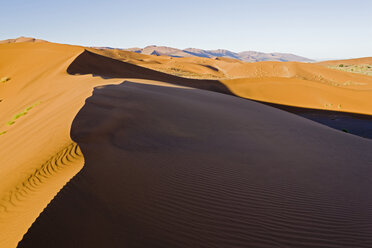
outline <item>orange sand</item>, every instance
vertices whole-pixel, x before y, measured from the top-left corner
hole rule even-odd
[[[86,75],[71,75],[66,71],[80,55],[86,55],[84,47],[57,44],[26,38],[16,40],[9,40],[0,45],[0,78],[5,77],[10,79],[0,83],[0,166],[0,248],[14,248],[31,225],[47,205],[59,191],[83,166],[84,160],[79,147],[70,139],[70,130],[73,119],[84,104],[85,99],[91,95],[93,88],[100,85],[119,84],[129,77],[133,82],[164,86],[177,85],[205,89],[226,93],[230,91],[238,96],[251,99],[294,106],[369,114],[372,114],[372,77],[327,69],[317,64],[269,62],[245,63],[236,60],[222,59],[187,58],[172,58],[165,56],[152,56],[117,50],[98,50],[90,48],[87,50],[136,65],[136,68],[123,64],[125,70],[134,70],[134,76],[126,77],[128,71],[120,71],[123,65],[115,63],[117,70],[106,75],[104,71],[93,69],[88,66]],[[182,76],[215,80],[187,80],[146,70],[142,67]],[[103,68],[102,58],[97,57],[97,68]]]

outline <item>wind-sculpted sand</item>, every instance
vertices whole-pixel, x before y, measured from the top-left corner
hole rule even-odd
[[[129,63],[180,76],[191,76],[217,80],[228,88],[235,95],[246,98],[260,101],[299,107],[366,114],[372,114],[372,104],[369,100],[372,96],[372,80],[371,76],[338,71],[316,64],[292,62],[268,62],[246,63],[236,60],[197,58],[193,57],[185,58],[175,58],[164,56],[154,56],[132,53],[127,51],[109,50],[100,50],[90,49],[96,52]],[[181,80],[173,80],[176,85]],[[117,78],[121,74],[114,73]],[[120,70],[124,70],[123,64]],[[359,60],[365,61],[369,58]]]
[[[85,49],[78,47],[42,42],[40,43],[13,43],[0,45],[0,75],[4,75],[10,79],[0,85],[0,167],[0,248],[15,247],[27,230],[50,201],[57,193],[82,167],[84,163],[84,159],[75,143],[70,139],[70,128],[72,121],[79,109],[83,106],[85,98],[89,96],[94,86],[99,85],[103,80],[89,76],[71,76],[66,71],[71,62]],[[120,83],[120,80],[105,80],[112,83]]]
[[[372,218],[372,204],[371,185],[372,161],[369,152],[372,147],[371,141],[343,133],[274,108],[235,97],[207,91],[140,84],[127,81],[120,85],[97,88],[77,116],[72,125],[72,136],[82,149],[86,163],[83,169],[57,196],[34,224],[21,242],[18,247],[237,247],[371,247]]]
[[[250,63],[225,59],[179,58],[142,55],[129,52],[106,52],[94,53],[94,49],[53,43],[25,38],[0,44],[0,78],[7,78],[0,83],[0,247],[103,247],[371,247],[371,180],[372,160],[369,154],[372,145],[371,141],[332,129],[283,111],[244,98],[300,107],[371,114],[371,77],[334,70],[315,64],[270,62]]]

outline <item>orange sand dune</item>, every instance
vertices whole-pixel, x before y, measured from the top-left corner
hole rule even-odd
[[[266,102],[299,107],[347,112],[366,114],[372,115],[372,103],[370,100],[372,97],[372,91],[368,89],[364,90],[350,89],[343,87],[335,86],[307,80],[292,78],[274,78],[269,78],[222,80],[221,82],[228,86],[231,91],[237,95],[246,98]]]
[[[96,88],[73,122],[71,133],[73,138],[80,146],[85,158],[85,166],[57,196],[31,227],[18,247],[22,248],[109,247],[161,247],[178,248],[201,247],[244,247],[267,248],[276,247],[299,248],[323,247],[346,248],[366,248],[372,246],[371,206],[372,202],[371,186],[372,164],[370,153],[372,141],[341,132],[274,108],[240,98],[203,90],[167,87],[133,83],[126,81],[122,84]]]
[[[104,50],[99,53],[107,56],[141,66],[181,76],[191,76],[202,78],[206,78],[218,80],[229,88],[235,95],[247,98],[261,101],[300,107],[367,114],[372,114],[372,103],[368,100],[372,98],[372,77],[365,75],[357,74],[341,71],[333,70],[317,64],[293,62],[268,62],[246,63],[240,61],[228,60],[221,60],[191,57],[185,58],[173,58],[165,56],[154,56],[138,54],[132,52],[112,50]]]
[[[338,60],[334,60],[318,62],[317,64],[324,65],[341,65],[339,64],[348,65],[359,65],[368,64],[372,64],[372,57],[365,57],[361,58],[352,59]]]
[[[87,63],[88,69],[96,63],[95,58],[100,56],[85,51],[83,47],[57,44],[45,42],[14,42],[0,45],[0,78],[4,77],[8,80],[0,83],[0,137],[2,145],[0,151],[0,164],[3,165],[0,174],[0,247],[14,247],[40,213],[66,182],[82,168],[83,160],[80,150],[72,140],[69,135],[71,123],[78,110],[82,107],[86,98],[91,94],[93,87],[106,84],[119,83],[124,79],[101,79],[93,70],[93,75],[71,75],[66,70],[85,69],[78,65],[76,69],[73,62],[79,62]],[[102,68],[105,76],[115,77],[111,74],[110,70],[121,73],[120,77],[147,79],[140,82],[161,85],[168,85],[150,80],[155,79],[163,82],[178,81],[180,85],[200,87],[231,94],[227,88],[217,81],[195,80],[181,78],[140,67],[127,64],[124,71],[118,71],[114,65],[121,62],[109,59],[112,66],[104,67],[98,63],[98,68]],[[88,60],[84,60],[84,56],[88,56]]]
[[[215,80],[192,79],[179,77],[146,68],[129,63],[120,61],[96,54],[88,51],[85,51],[75,59],[68,68],[67,72],[71,74],[91,74],[107,78],[136,78],[143,79],[160,81],[169,83],[173,83],[178,85],[214,91],[226,94],[232,94],[226,86]]]
[[[218,71],[223,71],[224,75],[228,75],[228,79],[218,78],[220,84],[224,85],[237,96],[267,102],[300,107],[367,114],[372,114],[372,102],[368,100],[372,97],[372,77],[365,75],[356,74],[340,71],[330,69],[314,64],[294,62],[268,62],[246,63],[221,62],[211,59],[204,59],[204,64],[200,62],[201,58],[158,58],[158,56],[150,56],[157,60],[156,66],[146,66],[154,69],[165,68],[169,66],[174,61],[181,64],[186,68],[194,68],[186,65],[193,64],[198,67],[206,67],[207,65],[213,68],[219,68]],[[118,77],[127,77],[128,64],[116,62],[115,63],[117,69],[115,73],[110,69],[103,69],[105,73],[97,70],[93,67],[79,73],[96,73],[101,76]],[[136,73],[140,76],[129,76],[164,81],[163,77],[156,77],[152,74],[149,78],[144,76],[145,73]],[[105,67],[113,67],[107,59],[101,57],[93,63],[98,64],[111,65]],[[206,81],[202,84],[212,85],[212,80]],[[140,66],[140,62],[129,61]],[[79,63],[89,67],[88,63]],[[136,67],[138,72],[144,69]],[[190,84],[185,86],[197,87],[194,85]],[[127,56],[130,56],[130,52],[126,52]],[[112,71],[108,76],[107,71]],[[206,69],[200,73],[206,73]],[[176,80],[178,84],[181,80]]]
[[[115,49],[105,49],[101,50],[95,49],[87,49],[93,52],[122,61],[165,72],[182,76],[190,76],[196,78],[208,78],[215,79],[220,78],[224,79],[239,78],[285,77],[291,77],[298,78],[330,84],[339,85],[346,84],[350,89],[354,85],[364,85],[366,82],[371,85],[372,79],[364,75],[358,75],[334,70],[320,66],[321,63],[317,64],[294,62],[274,62],[270,61],[253,63],[246,63],[238,60],[222,58],[218,58],[214,59],[195,57],[177,58],[165,56],[159,56],[139,54],[132,52]]]
[[[18,247],[120,247],[124,244],[142,247],[198,247],[202,246],[243,247],[272,247],[278,244],[289,247],[312,247],[317,244],[329,247],[370,247],[370,185],[368,179],[371,162],[367,155],[371,148],[371,141],[333,130],[276,109],[233,96],[289,105],[371,114],[371,106],[366,101],[371,93],[371,77],[332,70],[313,64],[268,62],[246,63],[223,59],[183,58],[178,59],[165,56],[150,56],[120,51],[93,53],[83,47],[40,42],[28,38],[0,44],[0,166],[0,248],[14,248],[38,216],[64,185],[87,163],[81,173],[66,186],[26,235]],[[83,104],[95,87],[95,94]],[[199,80],[180,77],[186,74]],[[70,131],[76,143],[70,138]]]
[[[45,40],[37,39],[29,37],[22,37],[24,36],[13,39],[9,39],[0,41],[0,44],[9,43],[18,43],[31,42],[33,43],[46,42]]]
[[[70,128],[73,118],[84,103],[85,98],[90,95],[93,87],[102,83],[102,79],[89,76],[71,76],[66,71],[71,62],[85,49],[79,47],[47,43],[15,43],[0,45],[0,77],[9,77],[8,81],[0,83],[0,142],[1,146],[0,153],[0,248],[15,247],[32,223],[48,203],[66,182],[83,167],[83,159],[80,150],[70,138]],[[106,80],[111,83],[120,82],[120,80]]]

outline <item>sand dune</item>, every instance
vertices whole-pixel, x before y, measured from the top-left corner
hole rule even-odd
[[[37,39],[30,37],[24,37],[23,36],[13,39],[9,39],[0,41],[0,44],[11,43],[20,43],[29,42],[33,43],[46,42],[45,40]]]
[[[149,56],[145,65],[142,62],[144,58],[139,59],[134,54],[134,59],[130,60],[130,51],[122,55],[111,52],[102,54],[126,61],[129,63],[147,67],[157,70],[170,72],[166,68],[187,68],[188,72],[196,73],[201,76],[212,73],[216,79],[236,95],[242,97],[261,101],[300,107],[368,114],[372,114],[372,104],[369,100],[372,96],[372,77],[365,75],[355,74],[341,71],[337,71],[314,64],[291,62],[268,62],[248,63],[220,60],[192,58],[174,58],[164,57],[160,59],[154,58],[152,64],[149,62],[151,58],[157,56]],[[127,77],[127,66],[117,63],[118,71],[105,76]],[[165,81],[164,77],[146,77],[141,72],[141,78]],[[95,69],[91,67],[90,71],[85,71],[85,73],[92,73]],[[176,84],[180,83],[180,80],[176,80],[170,79]],[[205,81],[208,86],[213,81]],[[95,72],[103,75],[102,70]],[[191,83],[187,86],[197,87]],[[139,77],[132,74],[130,77]],[[96,61],[95,64],[104,63]],[[121,59],[125,55],[125,59]]]
[[[20,243],[19,247],[289,247],[371,247],[371,214],[372,197],[370,193],[372,168],[369,152],[372,148],[371,141],[337,131],[282,111],[261,104],[230,96],[207,91],[137,84],[126,81],[121,85],[97,88],[74,120],[71,133],[73,138],[81,147],[86,163],[83,169],[60,193],[36,221]]]
[[[113,59],[90,52],[86,50],[76,58],[68,68],[67,72],[71,74],[91,74],[109,78],[135,78],[152,80],[172,83],[183,86],[196,88],[214,91],[226,94],[232,94],[227,87],[221,83],[215,80],[200,80],[184,78],[156,71]]]
[[[326,61],[318,63],[320,65],[325,66],[329,68],[338,70],[343,71],[361,74],[364,75],[372,76],[372,57],[366,57],[362,58],[345,60],[340,60]]]
[[[341,64],[346,65],[355,65],[368,64],[372,64],[372,57],[365,57],[361,58],[352,59],[338,60],[332,60],[319,62],[316,64],[325,65],[337,65]]]
[[[146,55],[114,50],[109,52],[88,48],[37,41],[31,38],[23,38],[0,44],[0,166],[0,247],[14,248],[27,231],[18,247],[121,247],[125,244],[132,247],[371,247],[370,207],[371,203],[369,177],[372,163],[367,151],[371,149],[371,141],[334,130],[285,112],[238,97],[296,106],[370,114],[371,77],[333,70],[314,64],[269,62],[247,63],[230,59],[178,58]],[[49,203],[67,182],[67,184],[47,208]],[[42,211],[40,218],[32,225]]]
[[[6,82],[0,83],[0,142],[1,146],[0,153],[0,248],[14,247],[44,208],[66,182],[82,168],[84,161],[79,150],[70,137],[70,128],[73,118],[84,103],[85,98],[90,95],[93,87],[102,83],[102,79],[89,76],[71,76],[66,72],[67,68],[71,63],[84,49],[80,47],[61,45],[50,43],[29,43],[13,43],[0,45],[0,77],[10,78]],[[105,80],[112,83],[122,80]]]

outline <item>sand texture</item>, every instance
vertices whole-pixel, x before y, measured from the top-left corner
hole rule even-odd
[[[24,37],[0,42],[0,248],[85,247],[302,247],[372,248],[372,202],[371,185],[372,159],[370,154],[372,141],[327,127],[312,121],[253,100],[282,105],[371,115],[372,77],[327,68],[322,65],[292,62],[270,62],[248,63],[226,58],[177,58],[141,54],[118,50],[102,50],[54,43]]]
[[[95,90],[75,119],[72,126],[72,137],[80,145],[86,161],[85,167],[52,202],[28,232],[18,247],[121,247],[372,247],[371,209],[372,205],[371,182],[369,176],[372,172],[370,152],[372,145],[371,141],[343,133],[276,109],[246,100],[207,91],[147,85],[125,82],[121,85],[104,87]]]

